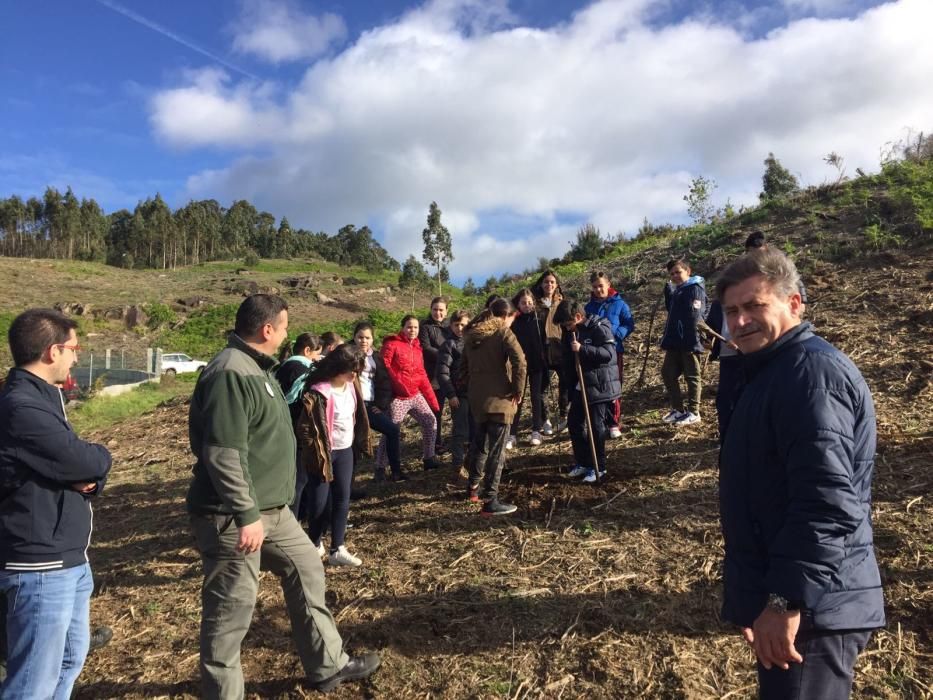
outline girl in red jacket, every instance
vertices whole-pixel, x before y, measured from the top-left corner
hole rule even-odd
[[[407,315],[402,319],[401,330],[398,334],[384,338],[381,352],[392,385],[394,397],[389,408],[389,418],[398,425],[410,412],[420,425],[422,432],[423,464],[425,469],[433,469],[440,466],[435,457],[436,418],[435,414],[439,409],[438,401],[425,370],[422,351],[419,339],[419,321],[414,315]],[[385,464],[376,464],[377,469],[385,469]],[[385,451],[378,455],[385,460]]]

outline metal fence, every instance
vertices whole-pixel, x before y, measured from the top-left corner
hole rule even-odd
[[[78,363],[71,371],[72,376],[82,390],[87,390],[93,387],[106,387],[115,385],[136,383],[152,379],[160,375],[162,363],[162,350],[158,348],[131,349],[108,349],[102,350],[85,350],[80,353]]]

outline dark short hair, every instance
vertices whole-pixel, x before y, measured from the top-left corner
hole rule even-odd
[[[538,299],[542,298],[544,297],[542,284],[544,279],[549,276],[553,276],[557,284],[556,292],[563,294],[561,289],[560,280],[557,274],[551,269],[545,269],[540,275],[538,279],[532,287],[532,290]]]
[[[774,248],[766,247],[751,250],[737,259],[724,269],[718,281],[716,289],[718,300],[723,301],[727,289],[752,277],[762,275],[770,284],[775,294],[788,296],[799,291],[800,277],[795,265],[784,253]]]
[[[500,294],[495,293],[491,293],[487,298],[484,304],[484,309],[488,309],[495,300],[501,298]]]
[[[322,343],[320,338],[314,333],[307,332],[298,335],[293,343],[286,343],[279,354],[279,362],[284,362],[290,357],[294,355],[301,355],[305,349],[318,350],[322,349]]]
[[[257,336],[265,324],[274,324],[281,312],[288,309],[287,302],[280,296],[268,294],[254,294],[246,298],[237,310],[234,330],[237,335],[245,339]]]
[[[531,298],[534,303],[536,298],[534,294],[530,288],[522,288],[512,297],[511,302],[514,307],[518,308],[519,303],[522,298],[527,296]]]
[[[325,331],[321,336],[321,342],[324,347],[340,343],[342,339],[339,334],[333,331]]]
[[[443,296],[436,296],[431,301],[431,307],[438,303],[443,303],[446,307],[449,301]]]
[[[747,250],[759,248],[766,246],[766,238],[764,232],[759,230],[751,233],[746,239],[744,246]]]
[[[353,343],[343,343],[336,347],[316,364],[306,380],[308,384],[329,380],[341,374],[352,371],[357,373],[361,372],[365,365],[365,357],[361,349]]]
[[[690,263],[686,257],[676,257],[668,260],[665,266],[667,271],[670,272],[674,267],[678,265],[682,265],[688,271],[692,269]]]
[[[460,321],[465,318],[472,318],[471,312],[467,310],[460,309],[455,311],[451,316],[451,323],[456,323]]]
[[[579,314],[586,316],[585,307],[583,303],[577,300],[571,299],[565,299],[560,303],[555,311],[553,318],[553,322],[559,325],[574,320],[576,315]]]
[[[596,271],[591,274],[590,279],[590,284],[594,283],[600,279],[604,279],[609,283],[609,278],[607,274],[603,271]]]
[[[403,329],[407,323],[411,320],[418,321],[418,317],[413,314],[406,314],[402,319],[400,324],[400,328]],[[419,323],[420,326],[420,320]]]
[[[22,313],[14,319],[8,331],[8,339],[15,366],[21,367],[39,360],[50,345],[67,343],[71,330],[78,328],[78,323],[56,310],[47,308],[33,308]]]

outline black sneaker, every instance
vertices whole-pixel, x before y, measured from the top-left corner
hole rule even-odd
[[[351,489],[350,496],[350,501],[354,501],[361,500],[367,497],[367,492],[363,489]]]
[[[408,476],[403,473],[404,472],[398,471],[400,472],[394,472],[389,476],[389,480],[393,482],[404,482],[408,480]]]
[[[517,507],[513,505],[500,502],[497,498],[487,501],[483,506],[481,512],[482,516],[492,516],[505,515],[513,513],[517,510]]]
[[[378,669],[381,663],[380,657],[375,651],[359,656],[351,657],[342,670],[325,680],[309,683],[310,687],[325,693],[332,691],[344,682],[364,679],[368,677]]]
[[[101,626],[91,630],[89,649],[89,653],[105,646],[111,641],[113,634],[111,628],[105,626]]]
[[[423,460],[423,466],[424,470],[431,470],[439,468],[441,464],[435,457],[431,457]]]

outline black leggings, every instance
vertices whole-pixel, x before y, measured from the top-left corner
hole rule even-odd
[[[326,482],[322,476],[311,474],[307,488],[310,493],[309,504],[309,524],[308,529],[309,537],[315,545],[319,545],[329,525],[331,530],[331,553],[344,544],[348,515],[354,463],[352,446],[344,449],[331,451],[331,455],[334,478],[332,482]],[[328,500],[331,506],[328,513]]]

